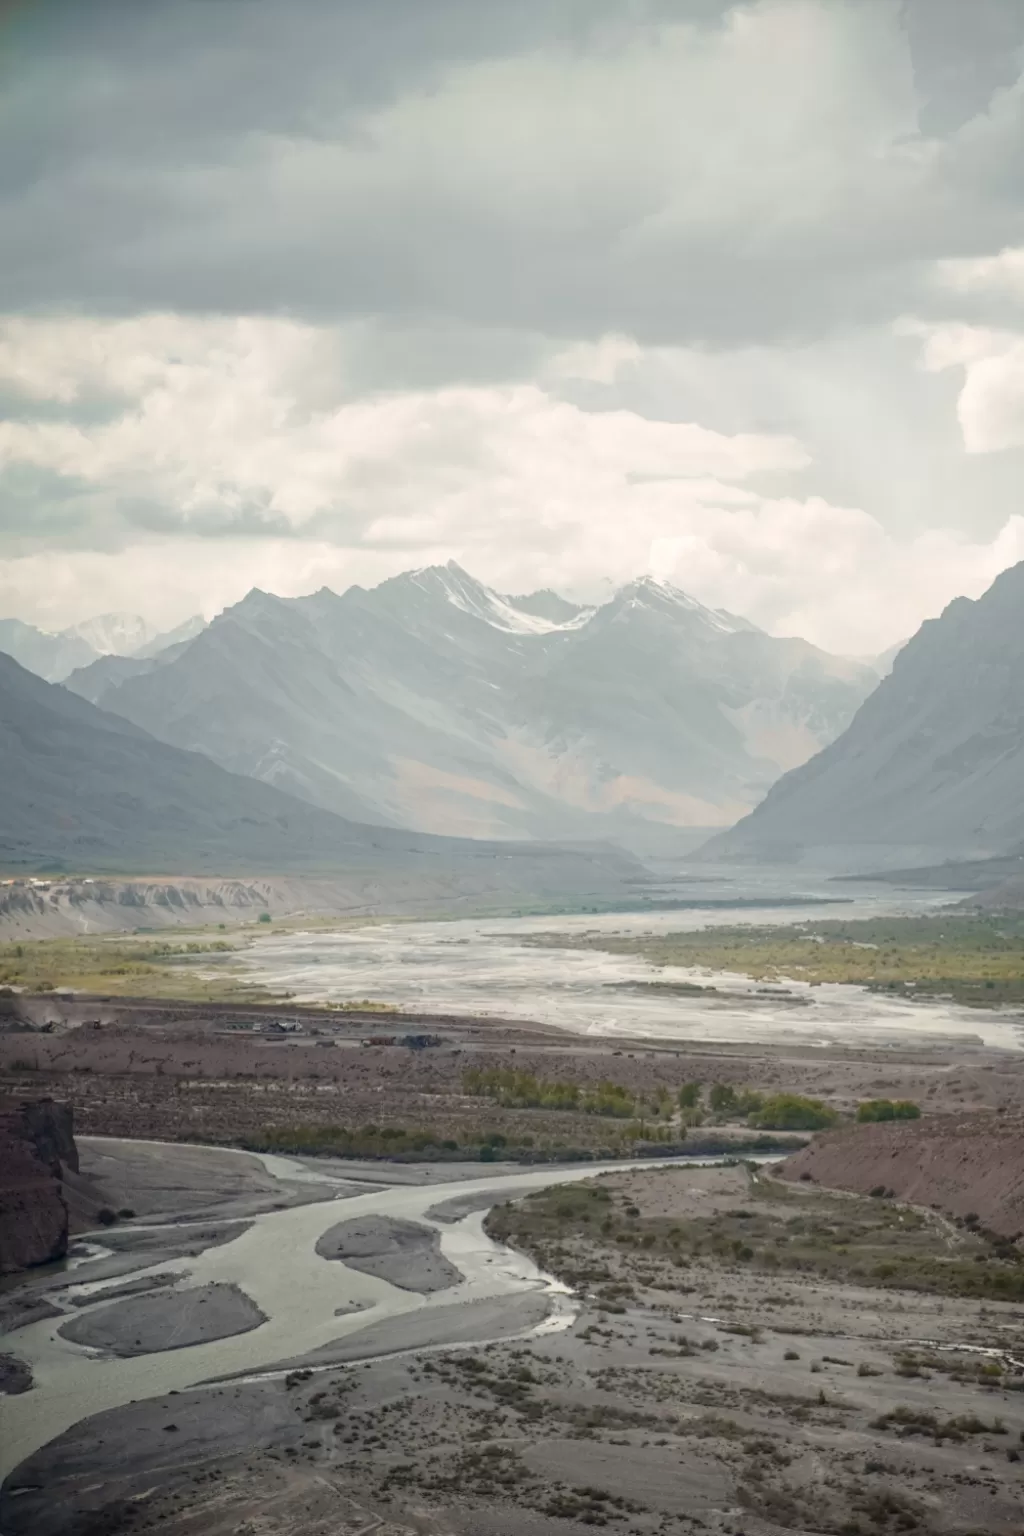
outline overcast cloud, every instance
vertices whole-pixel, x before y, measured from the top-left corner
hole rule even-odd
[[[647,570],[772,628],[852,653],[882,650],[959,593],[975,595],[1024,548],[1024,4],[1012,0],[477,0],[37,0],[0,8],[0,609],[51,628],[115,607],[170,625],[198,609],[211,614],[256,583],[285,594],[376,579],[449,556],[506,591],[551,584],[588,598]]]

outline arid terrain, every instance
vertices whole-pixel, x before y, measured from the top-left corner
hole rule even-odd
[[[820,1099],[847,1115],[863,1100],[885,1097],[918,1102],[925,1111],[1024,1111],[1024,1054],[944,1045],[868,1050],[591,1040],[544,1026],[507,1021],[334,1011],[286,1006],[134,1002],[117,998],[64,1000],[48,996],[19,1000],[19,1012],[0,1020],[0,1092],[23,1097],[52,1096],[72,1104],[79,1133],[225,1143],[281,1150],[464,1156],[488,1143],[534,1157],[573,1153],[619,1155],[637,1142],[702,1144],[710,1135],[748,1133],[745,1122],[707,1113],[685,1127],[667,1112],[684,1083],[721,1084],[762,1093],[792,1092]],[[501,1095],[466,1090],[472,1069],[529,1074],[543,1083],[590,1089],[609,1082],[628,1095],[624,1114],[594,1114],[575,1107],[519,1107]]]
[[[564,1536],[599,1525],[632,1536],[704,1531],[716,1536],[982,1536],[1019,1536],[1024,1485],[1024,1276],[1016,1215],[1023,1172],[1024,1053],[924,1035],[902,1044],[725,1043],[590,1037],[520,1020],[260,1000],[190,1001],[42,993],[8,993],[0,1021],[0,1089],[14,1104],[51,1097],[72,1113],[82,1166],[64,1174],[70,1264],[31,1269],[0,1295],[0,1414],[8,1447],[0,1521],[5,1536],[370,1536]],[[702,1168],[694,1155],[715,1153],[731,1162]],[[866,1114],[912,1117],[861,1124]]]
[[[300,1536],[564,1536],[597,1526],[632,1536],[703,1531],[722,1536],[889,1536],[1012,1536],[1021,1529],[1024,1363],[1019,1308],[995,1295],[994,1272],[1017,1261],[993,1255],[984,1237],[897,1202],[834,1195],[747,1167],[671,1166],[606,1174],[498,1204],[486,1224],[494,1239],[530,1253],[579,1297],[569,1328],[530,1333],[541,1314],[504,1307],[504,1320],[528,1335],[502,1339],[496,1316],[451,1330],[452,1290],[435,1294],[439,1307],[366,1328],[345,1348],[309,1353],[255,1379],[172,1389],[86,1418],[24,1462],[5,1483],[0,1520],[9,1536],[119,1536],[152,1530],[175,1536]],[[118,1302],[133,1282],[107,1285],[100,1306],[84,1303],[95,1336],[117,1350],[140,1302],[176,1296],[166,1273],[155,1291]],[[186,1297],[195,1320],[204,1296],[179,1288],[163,1334],[146,1339],[154,1364],[188,1357],[172,1335]],[[151,1194],[157,1165],[111,1144],[125,1190],[138,1167]],[[59,1317],[79,1305],[71,1275],[49,1299],[59,1309],[47,1327],[82,1332]],[[250,1174],[239,1168],[212,1202],[210,1215],[237,1199]],[[170,1263],[170,1249],[132,1252],[131,1228],[119,1262]],[[438,1191],[425,1217],[470,1220]],[[242,1238],[221,1220],[216,1236],[226,1257]],[[233,1154],[214,1154],[213,1178],[223,1180]],[[338,1220],[328,1206],[306,1208],[326,1228]],[[427,1328],[456,1347],[425,1349]],[[85,1142],[82,1154],[95,1175],[98,1144]],[[28,1281],[40,1304],[50,1281]],[[267,1197],[251,1189],[250,1213]]]

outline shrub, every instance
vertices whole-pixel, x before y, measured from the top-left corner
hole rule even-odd
[[[886,1099],[863,1101],[857,1108],[857,1121],[864,1123],[872,1123],[897,1120],[912,1120],[920,1117],[921,1111],[917,1104],[908,1100],[894,1101]]]
[[[271,921],[271,916],[269,912],[265,911],[259,914],[258,922],[264,924],[269,924]]]
[[[768,1098],[759,1112],[752,1117],[752,1123],[761,1129],[782,1130],[819,1130],[834,1125],[839,1119],[838,1114],[821,1101],[793,1094],[780,1094]]]
[[[98,1223],[105,1226],[109,1226],[115,1224],[118,1218],[117,1214],[111,1207],[100,1207],[96,1213],[96,1219]]]

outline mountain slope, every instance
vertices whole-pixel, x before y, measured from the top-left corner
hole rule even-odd
[[[63,869],[97,873],[202,874],[341,873],[365,906],[400,911],[407,893],[451,903],[467,895],[501,901],[624,899],[644,872],[641,867],[612,849],[471,843],[355,824],[284,794],[268,784],[230,774],[204,756],[169,747],[122,718],[108,714],[61,687],[47,683],[0,654],[0,867],[9,872]]]
[[[734,858],[827,857],[864,866],[896,859],[905,864],[1004,854],[1024,839],[1024,565],[1006,570],[978,601],[958,598],[935,620],[927,622],[896,656],[891,673],[864,703],[845,732],[815,758],[782,778],[752,815],[705,847],[706,856]]]
[[[288,600],[253,591],[167,662],[136,676],[107,676],[101,702],[154,734],[348,816],[454,835],[517,837],[625,837],[649,825],[722,826],[750,808],[779,774],[839,732],[878,677],[869,667],[828,656],[802,641],[774,639],[743,620],[707,609],[678,590],[647,580],[632,583],[595,611],[543,592],[517,599],[497,594],[451,564],[403,574],[369,591],[358,587]]]

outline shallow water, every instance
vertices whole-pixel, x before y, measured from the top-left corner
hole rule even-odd
[[[260,939],[240,960],[246,972],[271,988],[293,994],[297,1001],[370,999],[424,1012],[541,1021],[584,1035],[731,1042],[761,1041],[859,1045],[931,1043],[954,1038],[1006,1049],[1024,1049],[1024,1017],[1018,1012],[981,1011],[942,1002],[889,998],[851,986],[787,982],[788,998],[745,977],[676,967],[656,968],[641,959],[587,950],[540,948],[522,942],[534,934],[594,932],[636,934],[695,930],[703,927],[928,912],[955,899],[947,893],[903,893],[865,888],[851,900],[829,906],[688,910],[648,913],[384,923],[346,932],[296,932]],[[723,997],[662,995],[621,990],[621,983],[696,981],[730,994]]]
[[[268,1320],[254,1331],[181,1349],[125,1359],[105,1356],[59,1337],[60,1318],[50,1318],[17,1331],[8,1346],[32,1367],[36,1385],[27,1394],[0,1398],[0,1477],[81,1419],[127,1403],[187,1389],[226,1375],[250,1374],[354,1335],[370,1326],[417,1312],[425,1314],[424,1344],[430,1347],[429,1311],[463,1303],[504,1300],[534,1292],[546,1297],[543,1319],[526,1329],[527,1334],[568,1326],[576,1312],[566,1286],[541,1272],[523,1255],[494,1243],[483,1230],[483,1211],[450,1225],[429,1220],[428,1209],[449,1194],[467,1195],[493,1190],[496,1198],[591,1177],[606,1165],[592,1165],[572,1168],[542,1168],[523,1173],[498,1170],[484,1178],[390,1188],[344,1199],[343,1208],[331,1201],[266,1212],[239,1238],[193,1258],[165,1259],[130,1276],[174,1271],[188,1287],[218,1282],[240,1286],[262,1310]],[[461,1284],[426,1296],[405,1290],[315,1254],[316,1241],[343,1215],[345,1219],[371,1213],[413,1220],[438,1229],[442,1251],[465,1276]],[[333,1179],[276,1156],[271,1172],[292,1179],[298,1171],[330,1183]],[[499,1309],[481,1338],[504,1333]],[[355,1302],[361,1310],[337,1317],[336,1309]]]

